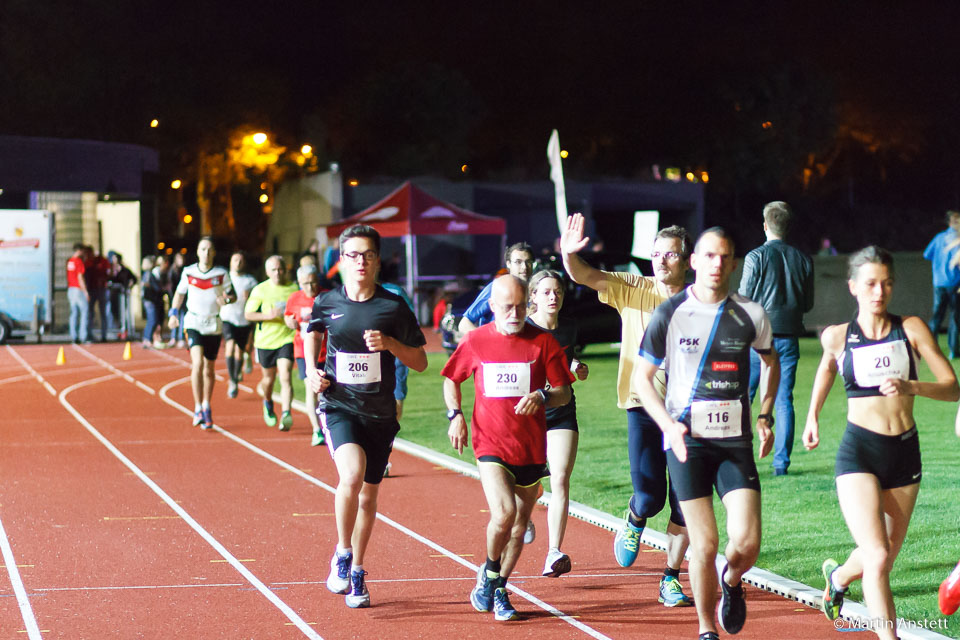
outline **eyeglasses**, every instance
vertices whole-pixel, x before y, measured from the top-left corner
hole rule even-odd
[[[655,251],[651,253],[651,258],[655,259],[662,256],[666,260],[676,260],[681,258],[681,254],[673,251],[659,252],[661,251]]]
[[[371,262],[378,257],[378,253],[374,249],[361,252],[352,252],[342,253],[341,256],[353,262],[360,261],[361,258],[365,262]]]
[[[516,266],[526,265],[528,266],[532,265],[532,260],[527,260],[515,259],[510,261],[510,264],[512,264]]]

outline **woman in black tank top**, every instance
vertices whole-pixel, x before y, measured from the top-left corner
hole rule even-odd
[[[915,316],[901,318],[887,312],[894,282],[892,257],[884,250],[871,245],[850,257],[849,289],[858,302],[858,313],[851,322],[827,327],[821,337],[824,354],[816,374],[803,442],[808,451],[819,445],[819,415],[838,372],[843,376],[848,398],[848,425],[837,454],[836,479],[838,497],[847,525],[857,546],[842,565],[828,558],[822,566],[826,581],[822,608],[830,620],[838,617],[846,588],[856,579],[862,579],[864,598],[873,620],[882,620],[875,630],[880,638],[896,639],[895,609],[889,581],[890,570],[904,540],[917,497],[921,474],[919,445],[913,415],[914,396],[955,402],[960,396],[956,375],[924,322]],[[917,379],[915,354],[926,361],[937,382],[922,382]]]
[[[548,552],[543,571],[544,576],[557,577],[571,570],[570,558],[560,550],[566,527],[569,504],[569,484],[576,458],[579,437],[575,402],[571,391],[571,401],[563,407],[547,408],[547,455],[550,472],[551,500],[548,509]],[[582,381],[589,375],[587,365],[573,358],[574,347],[576,339],[576,325],[569,319],[559,320],[559,312],[563,304],[564,288],[564,278],[558,271],[542,270],[533,275],[529,283],[529,312],[527,322],[552,334],[564,349],[573,373]]]

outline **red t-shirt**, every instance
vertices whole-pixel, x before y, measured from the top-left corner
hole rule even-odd
[[[298,290],[289,296],[285,309],[285,315],[290,315],[294,317],[298,324],[294,339],[294,358],[304,358],[304,351],[302,333],[306,331],[306,327],[311,318],[312,309],[315,298],[307,296],[302,290]],[[317,362],[324,362],[326,354],[326,334],[324,331]],[[319,294],[327,290],[320,289]]]
[[[546,423],[543,409],[530,416],[517,415],[514,408],[521,397],[535,389],[568,385],[574,381],[562,348],[550,334],[528,324],[517,335],[505,336],[496,331],[495,323],[489,323],[469,333],[444,366],[441,375],[461,384],[473,374],[476,398],[472,418],[472,440],[475,456],[494,455],[512,465],[546,464]]]
[[[67,260],[66,267],[68,288],[80,288],[79,275],[85,273],[86,269],[84,262],[81,258],[74,256]]]

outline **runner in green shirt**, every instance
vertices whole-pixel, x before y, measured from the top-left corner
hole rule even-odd
[[[282,256],[274,255],[267,259],[265,266],[268,279],[252,289],[245,305],[244,314],[247,320],[258,323],[254,341],[263,376],[257,392],[264,397],[263,416],[265,423],[270,427],[278,425],[273,405],[272,395],[278,368],[280,378],[282,411],[279,430],[284,431],[289,430],[293,421],[291,412],[292,396],[291,374],[294,360],[293,347],[295,332],[286,325],[283,316],[287,300],[291,294],[297,290],[297,285],[287,283],[286,266]]]

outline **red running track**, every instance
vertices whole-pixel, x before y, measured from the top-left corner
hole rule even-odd
[[[612,533],[571,518],[564,547],[573,559],[574,571],[558,580],[540,577],[546,546],[546,510],[539,506],[533,515],[541,536],[526,548],[514,575],[512,601],[523,617],[519,622],[495,623],[491,614],[474,612],[467,599],[482,555],[486,505],[478,481],[395,451],[391,476],[381,486],[380,513],[366,563],[372,608],[352,611],[324,585],[336,539],[333,492],[337,477],[326,447],[309,447],[310,426],[301,414],[288,434],[262,425],[259,400],[247,387],[237,400],[227,400],[222,382],[216,389],[212,410],[217,428],[206,432],[190,425],[191,398],[185,352],[135,351],[133,360],[122,361],[120,345],[66,347],[67,365],[55,366],[57,346],[0,347],[0,518],[4,571],[0,572],[0,638],[322,638],[328,640],[355,638],[599,638],[628,639],[697,638],[695,610],[666,608],[656,602],[656,589],[665,558],[662,552],[646,549],[632,569],[621,569],[612,558]],[[738,637],[764,640],[822,638],[836,634],[821,613],[748,586],[748,622]],[[438,430],[447,428],[438,404]]]

